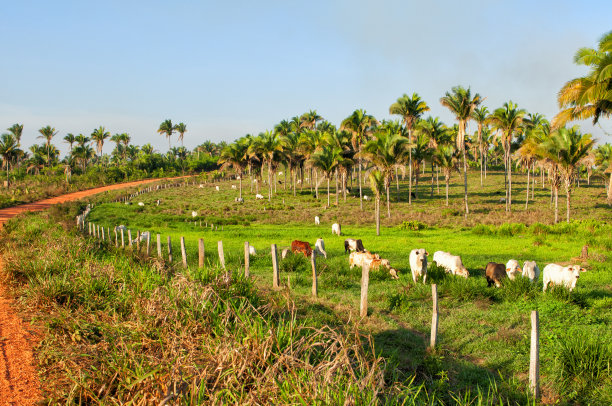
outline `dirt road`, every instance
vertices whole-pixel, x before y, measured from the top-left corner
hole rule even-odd
[[[24,322],[16,313],[13,307],[13,299],[8,296],[4,286],[0,283],[0,405],[23,406],[34,405],[42,398],[38,376],[35,367],[35,358],[33,350],[37,343],[37,338],[28,323]],[[99,193],[158,181],[161,179],[154,179],[111,185],[68,194],[32,203],[0,210],[0,228],[9,219],[25,211],[39,211],[44,210],[55,204],[76,200]],[[2,268],[2,258],[0,258],[0,276],[3,275]]]

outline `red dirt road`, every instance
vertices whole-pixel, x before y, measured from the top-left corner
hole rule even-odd
[[[30,331],[31,327],[18,316],[13,308],[13,300],[6,295],[5,287],[0,284],[0,405],[23,406],[34,405],[42,399],[39,380],[35,368],[35,358],[33,350],[37,343],[37,337]],[[25,211],[42,211],[55,204],[76,200],[99,193],[168,179],[151,179],[108,186],[72,193],[32,203],[0,210],[0,228],[9,219]],[[2,258],[0,258],[0,275],[2,275]]]

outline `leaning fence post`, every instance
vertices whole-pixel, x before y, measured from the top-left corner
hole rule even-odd
[[[435,347],[437,342],[438,320],[438,302],[437,285],[432,283],[432,288],[433,310],[432,321],[430,341],[430,346],[433,350]]]
[[[171,237],[169,236],[167,237],[168,253],[168,260],[171,264],[173,259],[172,254]]]
[[[199,268],[203,268],[204,266],[205,251],[204,246],[204,242],[202,238],[201,237],[198,241],[199,249],[199,264],[198,262]]]
[[[139,229],[137,232],[136,244],[137,250],[139,253],[140,251],[140,243],[141,233]]]
[[[540,397],[539,376],[539,314],[537,310],[531,311],[531,339],[530,356],[529,379],[529,386],[532,393],[536,399]]]
[[[121,245],[122,249],[125,249],[124,231],[124,230],[125,229],[121,228]]]
[[[362,266],[361,294],[360,309],[360,317],[367,317],[368,305],[368,298],[369,276],[369,267],[365,262]]]
[[[280,279],[278,267],[277,251],[277,247],[276,244],[271,244],[272,265],[273,267],[273,286],[274,288],[278,288],[280,284]]]
[[[133,249],[132,242],[132,238],[131,229],[128,229],[128,241],[129,239],[128,243],[130,248]]]
[[[115,242],[115,246],[118,247],[118,235],[116,227],[114,228]]]
[[[316,268],[316,255],[314,249],[311,254],[312,275],[313,280],[312,281],[312,296],[317,298],[318,294],[318,282]]]
[[[90,222],[86,223],[88,224],[88,235],[91,235],[91,224]]]
[[[100,239],[100,227],[99,223],[96,227],[97,231],[96,232],[96,236],[99,241]]]
[[[149,256],[150,254],[150,232],[147,232],[146,243],[146,256]]]
[[[180,239],[181,247],[181,251],[183,267],[186,268],[187,268],[187,258],[186,254],[185,241],[183,236],[182,235]]]
[[[103,225],[101,228],[102,241],[104,242],[105,240],[105,230]]]
[[[245,271],[244,275],[246,279],[250,276],[250,268],[249,270],[250,264],[250,252],[249,243],[245,241],[244,245],[244,249],[245,267]]]
[[[223,243],[222,241],[218,241],[218,250],[219,260],[222,268],[225,269],[225,260],[223,248]]]
[[[157,234],[157,248],[158,258],[162,258],[162,254],[161,239],[161,235],[159,234]]]

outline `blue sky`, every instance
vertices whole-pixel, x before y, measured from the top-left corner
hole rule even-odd
[[[155,132],[164,118],[187,123],[185,145],[191,148],[207,140],[228,142],[247,134],[271,129],[278,122],[312,109],[336,125],[356,108],[363,108],[380,119],[390,118],[387,107],[404,93],[418,92],[431,107],[431,113],[451,125],[454,119],[438,101],[454,85],[468,86],[486,98],[485,104],[492,110],[510,99],[529,111],[543,113],[550,119],[557,111],[556,94],[563,83],[587,71],[573,63],[573,55],[580,46],[595,47],[598,39],[611,28],[612,2],[528,1],[409,1],[172,1],[25,1],[0,3],[3,62],[0,66],[0,129],[18,122],[24,124],[23,145],[33,144],[40,128],[48,124],[60,131],[54,142],[65,152],[68,147],[59,140],[68,132],[89,134],[101,124],[111,133],[128,132],[136,144],[152,143],[159,151],[167,151],[167,140]],[[587,122],[580,125],[601,141],[612,142],[612,138]],[[601,121],[605,131],[612,134],[612,119]],[[110,153],[111,143],[103,149]]]

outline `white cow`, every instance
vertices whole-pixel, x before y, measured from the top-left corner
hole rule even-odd
[[[540,274],[540,270],[535,261],[525,261],[523,265],[522,273],[522,277],[527,277],[529,278],[531,282],[536,282],[539,278]]]
[[[466,278],[469,276],[469,272],[462,263],[461,258],[444,251],[436,251],[433,256],[433,261],[440,267],[444,268],[448,272],[453,274],[462,276]]]
[[[316,225],[320,225],[320,220],[319,216],[315,216],[314,220],[315,224]]]
[[[151,234],[147,231],[140,233],[140,242],[145,242],[147,241],[147,237]],[[138,242],[138,236],[134,239],[133,239],[132,243],[135,244]]]
[[[236,197],[235,200],[235,202],[242,203],[244,202],[244,199],[240,197]]]
[[[427,272],[427,260],[428,252],[423,248],[419,249],[414,249],[410,252],[409,259],[413,281],[416,285],[417,281],[417,278],[421,276],[423,277],[423,283],[426,284]]]
[[[292,253],[291,249],[289,248],[284,248],[281,253],[281,258],[284,259],[290,254]]]
[[[114,228],[114,232],[115,231],[119,233],[122,231],[120,230],[127,231],[127,227],[124,225],[119,225]]]
[[[376,259],[380,260],[380,256],[377,254],[373,254],[367,251],[363,252],[351,252],[349,259],[349,264],[351,269],[356,266],[361,268],[364,264],[371,265],[372,261]]]
[[[332,235],[334,235],[334,234],[339,236],[343,233],[341,233],[341,228],[340,224],[336,223],[335,223],[333,224],[332,225]]]
[[[198,212],[196,211],[192,211],[191,216],[192,214],[192,218],[194,218],[198,216]]]
[[[219,191],[220,190],[219,186],[215,186],[216,191]]]
[[[260,194],[256,194],[255,198],[260,200],[265,198],[264,197],[264,196]]]
[[[199,184],[199,188],[204,188],[204,184]]]
[[[138,206],[143,207],[146,205],[142,202],[138,202]]]
[[[255,248],[253,246],[249,245],[249,254],[250,256],[254,256],[257,255],[256,252]]]
[[[522,270],[519,266],[519,264],[517,260],[512,259],[507,262],[506,267],[506,271],[507,275],[510,280],[515,280],[517,276],[521,274]]]
[[[367,195],[364,195],[363,198],[364,200],[369,201],[370,199],[371,198]]]
[[[232,190],[233,189],[236,189],[236,185],[231,185]]]
[[[161,202],[162,201],[158,199],[157,201],[156,199],[156,206],[159,206]]]
[[[575,287],[581,272],[585,272],[586,270],[578,265],[572,265],[564,267],[553,263],[545,266],[543,270],[543,291],[546,291],[547,287],[549,284],[565,286],[567,288],[572,292]]]
[[[316,255],[319,255],[325,257],[327,260],[327,254],[325,248],[323,239],[319,238],[318,240],[317,238],[315,245],[315,249]]]

